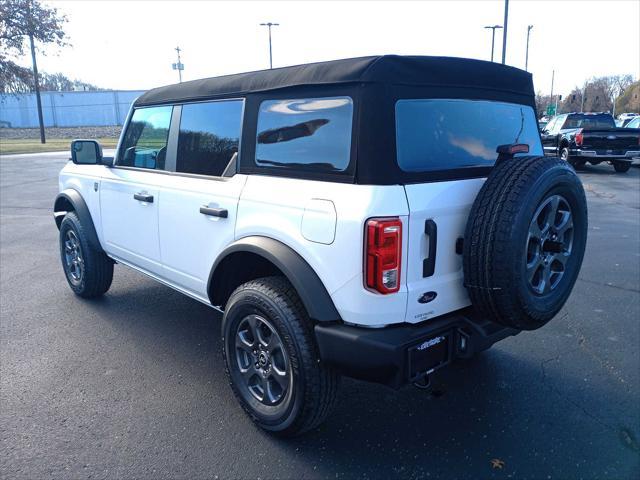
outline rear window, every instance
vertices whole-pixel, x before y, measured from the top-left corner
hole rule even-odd
[[[332,97],[328,98],[318,98],[262,101],[259,109],[256,148],[256,165],[268,167],[285,167],[315,171],[336,172],[344,171],[348,166],[350,161],[353,109],[353,103],[351,97]]]
[[[525,143],[530,147],[529,155],[542,155],[543,151],[539,135],[537,121],[532,107],[502,102],[449,99],[410,99],[396,102],[396,132],[398,164],[402,170],[410,172],[423,172],[455,169],[460,168],[493,166],[497,157],[496,148],[502,144]]]
[[[609,115],[577,115],[573,114],[568,116],[561,129],[585,128],[583,129],[602,129],[615,128],[616,126],[613,117]]]

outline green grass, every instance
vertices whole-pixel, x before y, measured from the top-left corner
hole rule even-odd
[[[70,144],[72,139],[57,139],[48,139],[46,143],[42,144],[39,139],[0,139],[0,154],[3,155],[29,153],[47,152],[54,151],[70,151]],[[99,138],[98,140],[103,148],[116,148],[118,138]]]

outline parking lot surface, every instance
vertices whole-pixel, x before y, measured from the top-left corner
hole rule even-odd
[[[298,439],[281,440],[259,431],[243,414],[226,382],[220,345],[219,314],[207,307],[120,265],[116,267],[112,289],[101,300],[85,301],[72,295],[60,267],[57,233],[50,209],[57,190],[57,175],[68,153],[0,156],[0,478],[391,478],[565,478],[632,479],[640,476],[640,169],[617,175],[610,166],[588,167],[580,172],[589,202],[589,239],[582,271],[570,300],[560,314],[544,328],[507,339],[471,361],[456,364],[438,379],[434,395],[409,387],[396,392],[380,386],[344,379],[335,413],[320,428]]]

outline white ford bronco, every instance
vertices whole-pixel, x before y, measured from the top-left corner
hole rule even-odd
[[[541,327],[557,313],[569,297],[582,263],[587,233],[587,212],[583,186],[570,165],[554,157],[545,157],[538,128],[531,74],[511,67],[480,61],[454,58],[381,56],[334,61],[199,80],[153,89],[134,101],[113,159],[104,157],[98,142],[78,139],[71,145],[72,160],[61,170],[54,214],[59,231],[62,266],[71,289],[82,298],[98,297],[109,291],[115,263],[129,266],[223,313],[221,329],[224,359],[232,390],[247,413],[261,428],[287,436],[317,427],[332,408],[341,374],[394,387],[415,383],[426,387],[432,374],[457,359],[469,357],[508,336]]]

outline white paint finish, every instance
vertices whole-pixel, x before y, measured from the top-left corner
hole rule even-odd
[[[408,210],[404,189],[400,186],[370,186],[253,175],[248,177],[240,199],[236,229],[236,238],[257,235],[271,237],[286,244],[303,257],[318,275],[333,299],[336,307],[346,322],[372,325],[404,321],[406,305],[406,292],[404,288],[398,293],[384,296],[365,290],[363,280],[363,261],[364,225],[367,218],[389,216],[407,216]],[[305,208],[309,201],[318,198],[331,201],[335,207],[337,221],[334,241],[329,245],[309,241],[302,235],[301,226]],[[403,268],[401,278],[403,286],[405,282],[405,272]],[[371,307],[376,304],[377,312]],[[403,242],[406,248],[406,236]]]
[[[238,202],[242,188],[246,180],[246,175],[237,175],[228,179],[199,178],[174,175],[170,185],[163,186],[160,193],[159,228],[161,257],[164,270],[163,274],[166,279],[201,297],[207,298],[207,284],[211,267],[222,250],[234,241],[234,231]],[[201,206],[226,209],[229,213],[227,218],[207,216],[199,212]]]
[[[156,275],[162,275],[158,229],[158,209],[160,201],[160,185],[167,175],[150,171],[116,168],[105,168],[100,188],[101,211],[104,249],[108,254],[112,254]],[[144,192],[154,196],[153,203],[142,202],[134,199],[134,194]]]
[[[470,301],[463,283],[462,256],[455,252],[456,239],[464,236],[469,211],[485,179],[464,180],[410,185],[405,186],[410,211],[408,231],[408,247],[407,280],[408,299],[406,317],[407,322],[414,323],[447,313],[469,305]],[[423,278],[422,273],[423,260],[428,256],[428,239],[425,233],[425,221],[432,218],[437,225],[437,250],[434,276]],[[422,294],[431,291],[437,292],[437,298],[426,304],[421,304],[417,301]]]
[[[304,238],[312,242],[320,243],[329,245],[334,242],[337,218],[335,206],[331,200],[319,199],[312,199],[307,202],[304,211],[301,226],[301,232]]]
[[[79,192],[86,204],[93,220],[99,240],[102,244],[102,235],[100,209],[100,197],[99,188],[96,192],[94,186],[96,182],[100,188],[101,176],[106,167],[93,165],[77,165],[69,161],[63,168],[59,175],[59,191],[61,192],[67,189],[73,189]]]

